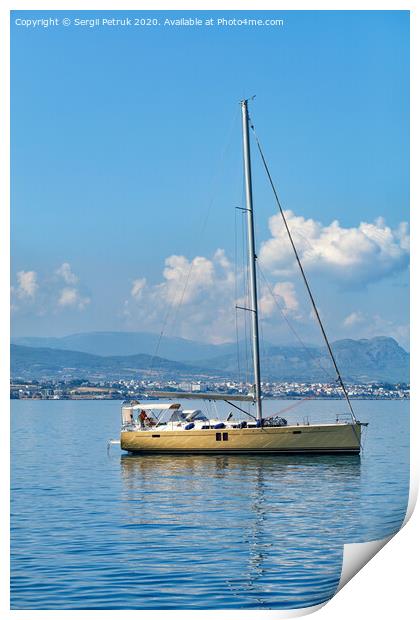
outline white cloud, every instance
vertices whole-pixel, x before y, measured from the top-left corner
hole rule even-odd
[[[54,272],[55,276],[64,281],[67,286],[60,288],[56,294],[56,305],[60,308],[75,308],[79,310],[84,310],[90,303],[90,298],[82,295],[78,287],[76,286],[79,281],[78,276],[72,271],[71,266],[68,262],[63,262]]]
[[[370,281],[381,279],[406,267],[408,263],[409,240],[407,223],[402,222],[395,230],[386,225],[383,218],[379,218],[373,223],[361,222],[358,227],[343,228],[337,220],[326,226],[314,220],[295,215],[291,210],[285,213],[298,252],[305,267],[309,270],[327,273],[344,284],[363,285]],[[296,269],[296,264],[280,213],[269,218],[271,238],[262,243],[259,254],[261,265],[275,275],[291,274]]]
[[[160,332],[164,326],[166,335],[177,335],[187,338],[215,343],[235,340],[236,329],[234,305],[248,307],[249,301],[235,293],[235,270],[223,250],[219,249],[211,257],[197,256],[191,260],[181,255],[173,255],[166,258],[161,281],[155,285],[147,283],[145,277],[132,281],[131,297],[124,302],[123,315],[132,327]],[[342,282],[349,284],[364,283],[382,278],[404,267],[408,260],[408,236],[406,223],[391,231],[380,218],[373,223],[362,223],[356,228],[344,228],[336,221],[326,227],[313,220],[297,217],[287,211],[287,216],[294,234],[299,252],[306,267],[313,270],[324,270]],[[276,321],[279,306],[286,317],[299,322],[299,330],[310,336],[315,318],[312,309],[309,316],[300,303],[295,283],[284,275],[296,275],[293,258],[284,236],[283,225],[278,216],[270,218],[271,239],[262,244],[259,258],[270,284],[260,281],[259,292],[260,316],[264,323],[266,336],[274,333],[274,339],[281,331],[281,321]],[[406,327],[382,320],[376,315],[368,320],[361,312],[353,311],[343,319],[333,318],[335,331],[342,329],[355,337],[371,337],[375,335],[392,335],[398,339],[406,339]],[[241,331],[246,314],[238,312],[236,316]],[[239,280],[243,279],[244,273],[240,272]]]
[[[186,257],[173,255],[169,257],[165,260],[165,268],[163,272],[165,282],[160,285],[159,291],[169,303],[186,304],[198,299],[203,292],[207,291],[215,281],[215,262],[204,257],[197,256],[190,263]],[[224,266],[225,270],[229,268]]]
[[[220,266],[226,269],[230,269],[230,263],[226,256],[225,251],[225,250],[218,248],[220,249],[217,249],[214,255],[214,259],[216,263],[220,264]]]
[[[299,308],[299,303],[297,297],[295,288],[293,283],[287,281],[285,282],[278,282],[270,289],[266,285],[262,287],[259,299],[259,306],[261,318],[268,318],[277,310],[277,306],[279,306],[285,315],[294,315],[296,319]]]
[[[76,288],[69,287],[65,287],[60,291],[57,303],[61,307],[76,307],[80,310],[82,310],[90,303],[90,299],[87,297],[82,297],[79,292]]]
[[[17,274],[18,285],[18,289],[12,289],[12,292],[16,292],[17,296],[22,299],[27,298],[34,298],[39,287],[37,280],[37,275],[35,271],[19,271]]]
[[[134,280],[132,284],[131,295],[134,299],[140,299],[142,295],[143,290],[146,285],[146,278],[140,278],[142,279],[138,279]]]
[[[62,278],[66,284],[70,285],[74,285],[78,283],[79,278],[72,272],[70,264],[68,262],[64,262],[57,270],[56,268],[55,274]]]
[[[235,314],[235,304],[246,308],[250,303],[238,293],[235,299],[235,269],[223,250],[219,249],[210,257],[197,256],[189,261],[185,256],[175,255],[169,256],[165,261],[161,282],[153,285],[147,283],[145,278],[138,278],[132,282],[130,298],[124,301],[122,313],[131,327],[160,332],[164,326],[166,335],[176,335],[186,338],[215,343],[225,342],[234,340],[236,331]],[[277,303],[285,314],[298,318],[299,304],[293,282],[286,281],[272,284],[271,289],[274,295],[274,299],[267,284],[261,284],[259,299],[259,306],[262,319],[268,319],[278,311]],[[236,316],[238,327],[242,330],[245,317],[244,312],[238,311]]]
[[[11,287],[12,302],[11,307],[14,312],[30,312],[35,315],[42,316],[55,313],[57,309],[72,308],[83,310],[90,302],[90,298],[83,294],[75,284],[80,280],[72,271],[68,262],[63,264],[39,281],[36,271],[20,271],[16,274],[17,284]]]
[[[362,313],[357,311],[358,312],[353,312],[351,313],[344,319],[343,324],[344,327],[350,327],[356,324],[362,323],[364,321],[364,317]]]
[[[217,343],[231,340],[235,329],[234,300],[234,270],[224,251],[219,248],[211,258],[197,256],[190,261],[185,256],[175,255],[169,256],[165,261],[162,281],[153,285],[148,285],[144,277],[133,281],[131,289],[131,299],[125,300],[123,314],[131,324],[155,331],[161,331],[166,316],[165,334],[170,335],[178,335],[183,337]]]
[[[387,319],[377,313],[371,314],[363,313],[359,311],[355,311],[346,317],[342,324],[347,332],[347,336],[351,336],[357,338],[370,338],[378,336],[385,336],[394,338],[405,347],[409,347],[409,325],[398,323],[392,320]]]

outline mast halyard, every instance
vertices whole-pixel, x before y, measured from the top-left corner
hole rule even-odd
[[[342,389],[349,408],[353,424],[359,423],[358,422],[355,414],[346,388],[340,372],[333,352],[317,307],[315,300],[296,247],[283,209],[281,204],[269,169],[259,140],[254,127],[251,123],[251,127],[254,133],[258,149],[273,192],[278,207],[291,245],[302,276],[315,315],[328,351],[337,375],[337,379]]]
[[[244,172],[246,204],[248,237],[249,280],[250,285],[252,325],[252,343],[254,378],[254,384],[256,407],[257,421],[261,422],[262,418],[261,386],[260,369],[259,336],[256,267],[255,239],[254,230],[253,207],[251,169],[249,137],[249,127],[248,100],[241,101],[242,117],[243,149]]]

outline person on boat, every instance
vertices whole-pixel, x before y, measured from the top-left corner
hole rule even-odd
[[[142,429],[143,428],[145,427],[145,422],[148,418],[146,412],[143,410],[141,410],[139,415],[138,418],[139,421]]]
[[[142,410],[141,411],[138,418],[140,422],[141,428],[145,428],[146,424],[148,426],[154,426],[155,422],[152,418],[147,415],[146,411]]]

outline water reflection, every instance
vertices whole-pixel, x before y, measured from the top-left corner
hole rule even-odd
[[[115,403],[103,401],[13,401],[12,429],[11,602],[13,609],[282,609],[314,605],[329,598],[335,590],[341,571],[342,543],[375,540],[396,532],[405,516],[408,490],[408,402],[358,401],[360,418],[370,423],[363,457],[345,456],[165,456],[123,457],[115,445],[107,455],[104,446],[116,431]],[[311,403],[322,416],[327,403]],[[265,406],[281,408],[286,405],[272,401]]]
[[[195,468],[209,468],[220,471],[231,469],[238,466],[247,469],[263,468],[267,470],[274,468],[277,470],[291,466],[317,467],[325,465],[333,469],[349,468],[358,470],[360,465],[360,455],[269,455],[250,454],[246,455],[229,455],[225,454],[215,455],[199,455],[195,454],[187,455],[155,454],[139,455],[123,453],[121,457],[121,468],[123,477],[127,474],[130,479],[134,472],[153,470],[162,470],[186,468],[193,470]]]
[[[192,561],[190,578],[195,580],[194,565],[198,562],[202,571],[204,565],[221,580],[230,597],[249,600],[250,605],[259,608],[268,607],[274,596],[295,601],[305,593],[318,600],[326,600],[336,585],[339,575],[342,545],[349,530],[349,519],[358,512],[360,496],[360,457],[351,455],[290,456],[232,455],[209,456],[205,455],[155,455],[139,456],[125,455],[120,458],[123,486],[123,502],[127,527],[137,529],[139,541],[156,535],[165,550],[165,562],[171,563],[171,571],[185,566],[185,557]],[[223,574],[218,574],[213,565],[223,566]],[[169,531],[176,535],[176,540],[168,536]]]

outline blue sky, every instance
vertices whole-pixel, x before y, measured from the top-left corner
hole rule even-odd
[[[160,331],[168,306],[175,305],[172,334],[213,342],[233,339],[236,207],[242,200],[239,99],[257,94],[250,111],[268,158],[284,207],[294,213],[289,215],[331,338],[391,335],[408,347],[408,254],[406,229],[400,224],[409,218],[409,21],[408,12],[216,12],[76,12],[21,11],[12,13],[12,328],[14,335],[62,335],[78,331],[126,329]],[[283,239],[275,218],[276,208],[258,160],[254,158],[255,204],[259,253],[262,267],[285,313],[305,340],[316,340],[301,286],[283,247]],[[205,17],[283,17],[284,27],[59,27],[37,28],[15,26],[15,18],[174,17],[191,15]],[[267,339],[276,342],[292,340],[262,285],[262,312]],[[178,299],[190,272],[189,284],[181,305]]]

